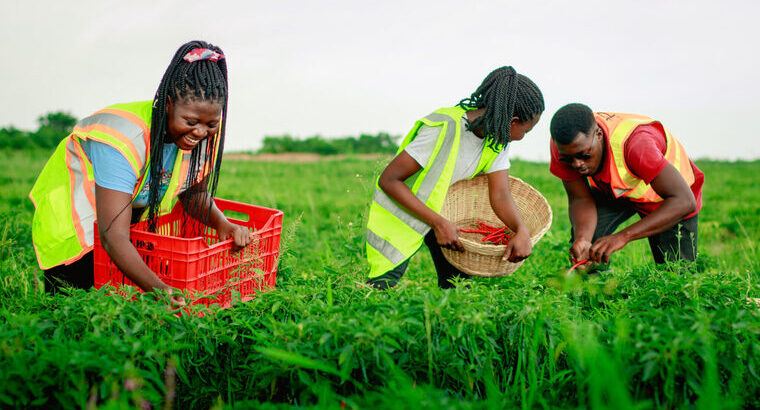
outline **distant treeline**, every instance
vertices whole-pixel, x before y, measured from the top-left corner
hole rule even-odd
[[[54,148],[65,137],[69,134],[76,123],[77,119],[68,113],[61,111],[52,112],[38,118],[39,128],[35,131],[28,131],[20,130],[12,126],[0,128],[0,149],[7,148],[14,149],[37,148]]]
[[[315,153],[323,155],[338,154],[349,154],[382,153],[394,154],[399,147],[396,143],[397,137],[393,137],[386,133],[379,133],[375,135],[362,134],[358,137],[331,138],[327,139],[317,135],[304,139],[298,139],[288,135],[275,137],[271,136],[265,137],[259,153],[281,153],[294,152]]]
[[[298,152],[315,153],[323,155],[338,154],[395,153],[398,147],[396,143],[397,137],[393,137],[386,133],[379,133],[375,135],[362,134],[358,137],[331,138],[327,139],[318,135],[304,139],[298,139],[289,135],[279,136],[268,136],[264,138],[262,147],[258,153],[277,153]],[[66,112],[58,111],[46,114],[38,118],[39,128],[35,131],[27,131],[18,129],[13,126],[0,128],[0,149],[12,149],[41,148],[50,149],[56,147],[60,141],[70,133],[78,119]]]

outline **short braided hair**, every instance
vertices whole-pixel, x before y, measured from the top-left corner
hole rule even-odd
[[[173,141],[168,134],[168,121],[167,106],[169,99],[176,104],[180,101],[208,101],[218,103],[222,106],[222,119],[219,132],[206,140],[205,150],[194,149],[191,155],[187,180],[196,181],[201,168],[212,167],[206,181],[205,188],[193,183],[186,191],[190,195],[206,190],[213,198],[217,187],[224,143],[228,96],[228,83],[226,59],[214,61],[208,59],[190,62],[183,59],[188,52],[198,48],[204,48],[223,54],[222,49],[203,41],[191,41],[179,47],[164,74],[154,98],[150,131],[150,158],[148,208],[149,231],[155,231],[161,203],[160,186],[164,144]],[[214,164],[207,164],[214,158],[214,146],[218,146]],[[179,181],[182,185],[187,181]]]
[[[492,71],[470,97],[461,100],[458,106],[468,109],[486,108],[484,114],[474,120],[470,125],[471,130],[478,129],[482,131],[482,136],[487,139],[487,146],[496,151],[504,148],[510,141],[510,129],[512,117],[517,117],[520,122],[531,121],[545,110],[543,95],[535,83],[527,77],[517,73],[513,67],[505,66]]]

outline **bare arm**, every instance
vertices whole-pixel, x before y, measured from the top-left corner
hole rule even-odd
[[[663,232],[676,224],[685,216],[696,210],[696,201],[690,188],[679,172],[669,163],[652,182],[651,185],[654,190],[663,200],[660,206],[650,214],[617,233],[598,239],[591,248],[590,253],[591,260],[609,262],[609,258],[612,253],[624,247],[628,242]]]
[[[179,198],[183,206],[183,209],[194,218],[210,227],[215,229],[220,240],[233,239],[237,248],[245,247],[251,241],[250,232],[247,227],[235,224],[228,220],[216,205],[211,195],[205,189],[190,195],[187,191],[180,194]],[[198,186],[206,187],[205,180]]]
[[[579,261],[589,259],[589,252],[597,222],[597,215],[596,204],[591,194],[590,188],[586,179],[582,178],[574,181],[562,181],[568,198],[568,203],[569,215],[574,234],[574,240],[569,251],[574,259]]]
[[[382,173],[379,179],[379,186],[384,192],[408,210],[415,216],[423,221],[434,230],[439,245],[457,250],[464,250],[459,239],[459,229],[453,224],[428,207],[414,195],[404,181],[422,168],[406,151],[403,151],[391,161]]]
[[[103,247],[119,269],[144,291],[150,292],[156,289],[170,289],[167,285],[146,265],[131,242],[129,241],[132,198],[130,194],[101,187],[96,184],[96,209],[99,233]]]
[[[522,219],[518,211],[510,192],[508,169],[487,174],[489,189],[489,198],[491,206],[494,212],[499,218],[514,234],[510,241],[504,254],[503,259],[512,262],[518,262],[530,256],[532,251],[532,245],[529,230]]]

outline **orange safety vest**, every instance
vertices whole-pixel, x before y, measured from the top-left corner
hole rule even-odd
[[[678,170],[689,186],[695,182],[695,176],[689,158],[680,142],[659,122],[648,117],[634,114],[599,112],[594,114],[596,121],[608,137],[610,148],[610,159],[608,163],[610,178],[610,183],[613,194],[616,198],[624,197],[634,202],[645,203],[655,203],[663,200],[654,190],[651,186],[630,172],[624,158],[624,146],[626,141],[636,127],[640,125],[657,125],[663,129],[666,139],[665,159]],[[593,179],[589,177],[589,183],[594,187],[598,188]]]
[[[150,163],[150,128],[152,109],[152,101],[139,102],[113,105],[79,121],[70,135],[63,139],[41,172],[29,195],[35,206],[35,212],[32,223],[32,237],[40,268],[44,270],[63,264],[72,264],[94,248],[94,223],[96,219],[95,182],[92,166],[81,145],[82,141],[90,139],[104,143],[114,148],[127,159],[137,180],[133,193],[133,201],[146,182]],[[218,134],[211,148],[205,139],[195,150],[213,149],[210,160],[198,164],[198,178],[194,181],[188,180],[192,151],[179,151],[174,164],[172,176],[160,205],[160,214],[170,213],[177,200],[178,195],[209,174],[218,154],[219,141]],[[147,211],[141,218],[146,219]]]

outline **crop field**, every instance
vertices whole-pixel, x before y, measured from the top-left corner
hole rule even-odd
[[[699,257],[694,265],[654,266],[646,240],[634,242],[615,255],[610,270],[597,277],[567,276],[569,222],[562,184],[548,173],[548,164],[514,161],[511,172],[541,191],[554,209],[554,224],[521,268],[509,277],[469,280],[470,287],[438,290],[433,265],[425,247],[414,257],[399,287],[380,293],[365,286],[367,267],[363,257],[365,221],[375,177],[387,160],[350,158],[303,163],[224,161],[218,197],[281,209],[285,214],[277,287],[252,301],[203,315],[173,315],[163,303],[145,295],[132,300],[98,291],[76,291],[56,297],[45,297],[29,233],[33,207],[26,197],[48,154],[40,151],[4,151],[0,171],[0,407],[125,408],[267,408],[301,406],[323,408],[615,408],[760,408],[760,308],[751,298],[760,298],[760,194],[757,184],[760,162],[696,162],[706,175],[699,231]]]

